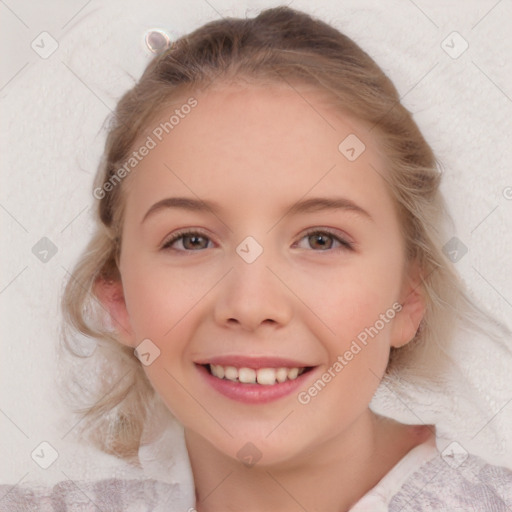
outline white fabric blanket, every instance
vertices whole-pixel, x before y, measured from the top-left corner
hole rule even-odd
[[[93,0],[80,7],[54,3],[60,8],[35,15],[2,6],[12,42],[21,51],[3,62],[1,87],[3,175],[9,183],[1,189],[0,205],[3,224],[3,255],[0,301],[4,334],[4,363],[2,369],[0,435],[5,461],[1,476],[2,483],[127,476],[133,472],[118,460],[70,442],[67,435],[75,423],[55,396],[55,347],[59,334],[59,301],[63,282],[86,243],[91,227],[92,181],[106,137],[103,122],[121,96],[141,74],[152,55],[144,46],[144,34],[151,28],[165,29],[173,39],[218,16],[253,16],[260,9],[280,2],[178,1]],[[508,24],[512,16],[511,2],[423,2],[421,8],[410,0],[321,2],[294,1],[291,6],[316,14],[354,38],[390,75],[445,168],[443,189],[448,197],[458,236],[468,248],[468,254],[456,265],[479,301],[511,327],[512,289],[510,246],[512,239],[512,86],[512,40]],[[393,383],[381,388],[374,402],[375,409],[408,423],[437,423],[440,450],[453,441],[492,463],[512,467],[512,360],[509,349],[492,346],[485,336],[460,332],[451,350],[459,365],[453,368],[449,389],[418,390],[411,385]],[[140,449],[146,475],[165,481],[182,483],[186,492],[192,492],[192,480],[179,427],[168,428],[158,444]],[[46,470],[30,455],[45,441],[55,448],[59,458]],[[464,39],[470,45],[458,58],[454,58],[465,46]]]

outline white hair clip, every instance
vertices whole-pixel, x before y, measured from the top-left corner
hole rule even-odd
[[[168,34],[164,31],[160,29],[151,29],[146,32],[145,37],[145,43],[148,49],[155,54],[159,54],[165,51],[171,47],[172,43]]]

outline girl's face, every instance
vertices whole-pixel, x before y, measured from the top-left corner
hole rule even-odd
[[[152,125],[136,147],[150,146],[128,178],[120,266],[124,299],[108,307],[125,330],[120,332],[122,343],[139,348],[144,370],[156,391],[181,423],[217,450],[236,459],[259,459],[259,464],[283,462],[316,449],[333,438],[355,433],[386,368],[390,346],[401,346],[414,337],[424,309],[416,277],[405,272],[404,247],[396,214],[382,176],[386,174],[373,137],[361,123],[337,113],[324,102],[320,92],[310,88],[229,86],[194,95],[198,105],[180,110],[187,98],[162,113],[162,118]],[[161,129],[178,108],[179,122]]]

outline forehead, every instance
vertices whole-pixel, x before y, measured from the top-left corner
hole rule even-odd
[[[237,83],[212,86],[202,91],[193,91],[173,100],[147,128],[139,143],[150,137],[155,145],[137,166],[137,171],[130,176],[134,186],[129,187],[128,203],[131,195],[143,202],[160,199],[169,194],[220,198],[226,201],[234,197],[248,206],[254,203],[292,202],[309,193],[322,194],[338,192],[369,203],[386,193],[382,176],[385,172],[377,143],[364,123],[334,108],[333,96],[309,85],[286,84],[262,85]],[[195,103],[193,108],[183,107]]]

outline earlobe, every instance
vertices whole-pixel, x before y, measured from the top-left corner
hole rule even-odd
[[[109,314],[111,321],[112,327],[118,335],[119,342],[125,345],[134,346],[134,338],[124,297],[123,287],[121,281],[109,280],[99,277],[94,284],[93,289],[94,294]]]
[[[419,271],[417,271],[412,279],[408,279],[404,288],[401,302],[402,308],[396,316],[391,345],[396,348],[402,347],[414,339],[414,338],[426,311],[426,303],[423,288]]]

